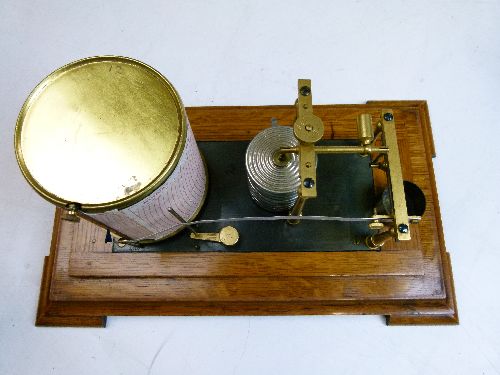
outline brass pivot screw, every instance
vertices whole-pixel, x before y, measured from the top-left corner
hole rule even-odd
[[[272,158],[274,165],[281,168],[286,166],[291,162],[292,158],[291,154],[286,153],[282,153],[278,151],[273,154],[273,158]]]

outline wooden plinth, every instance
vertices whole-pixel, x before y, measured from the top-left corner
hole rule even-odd
[[[422,101],[370,102],[363,105],[331,105],[315,106],[315,113],[323,119],[325,126],[325,139],[353,139],[357,137],[356,118],[359,113],[370,113],[376,118],[384,107],[394,111],[404,179],[415,182],[424,191],[427,201],[427,210],[421,222],[411,228],[413,240],[407,242],[389,243],[379,252],[265,252],[243,253],[112,253],[110,244],[102,244],[104,230],[82,219],[79,223],[61,220],[61,210],[56,211],[50,254],[45,260],[36,324],[40,326],[104,326],[107,315],[268,315],[329,314],[374,314],[387,316],[387,324],[457,324],[458,320],[449,255],[445,248],[432,162],[435,154],[426,102]],[[291,124],[295,115],[294,106],[267,106],[263,107],[200,107],[186,108],[197,140],[250,140],[261,130],[269,126],[271,117],[277,118],[280,124]]]

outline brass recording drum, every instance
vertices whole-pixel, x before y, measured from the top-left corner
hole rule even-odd
[[[156,241],[169,237],[183,228],[179,219],[189,221],[195,218],[203,205],[207,190],[207,176],[205,164],[200,153],[179,95],[169,81],[150,66],[131,58],[106,56],[88,58],[71,63],[50,74],[33,91],[24,104],[18,118],[15,135],[16,156],[23,175],[35,190],[48,201],[88,218],[131,240]]]

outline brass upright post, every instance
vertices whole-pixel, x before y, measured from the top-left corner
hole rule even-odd
[[[297,115],[294,125],[294,134],[299,142],[299,146],[295,149],[299,157],[299,166],[300,186],[298,190],[298,198],[290,213],[293,216],[301,216],[306,200],[317,196],[316,179],[316,156],[314,143],[318,141],[322,138],[324,131],[324,126],[322,120],[313,114],[312,101],[311,81],[306,79],[299,79],[298,84],[298,98],[296,103]],[[287,221],[291,224],[297,224],[301,221],[296,219]]]
[[[290,216],[301,216],[303,208],[305,204],[306,200],[307,199],[303,197],[299,195],[299,196],[294,206],[290,212]],[[296,219],[289,219],[288,222],[290,224],[295,225],[300,223],[300,220]]]
[[[360,114],[357,119],[358,131],[358,137],[360,141],[362,146],[370,145],[373,141],[374,137],[374,133],[372,125],[371,116],[370,114]]]

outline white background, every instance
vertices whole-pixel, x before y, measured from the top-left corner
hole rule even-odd
[[[496,374],[500,373],[500,306],[499,195],[500,1],[358,1],[354,2],[272,1],[42,1],[0,0],[0,337],[0,374],[260,374]],[[173,82],[187,106],[289,104],[295,100],[297,78],[312,78],[315,103],[359,103],[376,99],[426,99],[429,103],[437,155],[434,161],[447,247],[451,254],[461,325],[450,327],[386,327],[379,316],[233,317],[110,317],[106,329],[34,328],[34,323],[43,259],[48,253],[54,208],[36,195],[21,176],[13,153],[13,131],[18,111],[32,88],[51,71],[73,60],[102,53],[134,57],[156,67]]]

